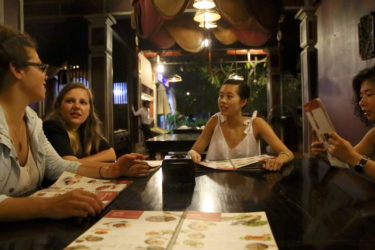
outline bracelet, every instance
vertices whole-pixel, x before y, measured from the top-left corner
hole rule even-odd
[[[99,174],[100,178],[104,178],[101,173],[102,167],[104,166],[100,166],[99,169]]]
[[[288,158],[288,160],[292,160],[293,158],[291,154],[289,152],[285,151],[282,151],[278,153],[278,156],[282,155],[280,154],[285,154]]]

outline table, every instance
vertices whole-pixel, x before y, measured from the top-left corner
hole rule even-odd
[[[166,154],[171,151],[176,152],[187,152],[193,145],[199,136],[199,134],[195,133],[184,133],[182,134],[166,134],[160,135],[150,138],[146,141],[146,145],[151,155],[152,154],[159,153]]]
[[[207,212],[242,212],[265,211],[277,243],[280,249],[372,249],[375,245],[375,182],[358,174],[346,169],[331,168],[324,163],[313,159],[297,159],[279,172],[222,172],[210,169],[196,168],[195,186],[175,187],[172,191],[163,184],[161,170],[146,178],[133,178],[134,183],[124,190],[106,209],[101,215],[95,218],[79,219],[53,220],[45,219],[22,222],[0,223],[0,249],[62,249],[86,230],[106,213],[113,209],[158,210],[199,210]]]

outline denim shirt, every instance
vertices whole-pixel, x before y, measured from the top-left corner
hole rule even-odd
[[[35,190],[41,187],[41,184],[44,178],[51,180],[56,180],[61,175],[63,171],[76,172],[81,163],[62,159],[56,152],[45,136],[42,129],[42,121],[30,107],[27,107],[25,111],[25,116],[31,150],[39,172],[39,182]],[[20,166],[16,152],[9,135],[9,131],[5,116],[2,108],[0,105],[0,202],[12,196],[12,193],[18,182],[20,171]]]

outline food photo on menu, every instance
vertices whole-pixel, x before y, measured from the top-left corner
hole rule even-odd
[[[138,250],[159,249],[172,249],[176,250],[189,249],[278,249],[269,224],[265,212],[238,213],[208,213],[197,211],[151,211],[129,210],[112,210],[100,220],[65,248],[66,250],[81,249],[134,249]]]
[[[98,179],[82,176],[74,173],[68,172],[63,172],[56,182],[49,187],[45,189],[39,190],[30,196],[45,197],[52,197],[60,195],[75,189],[82,189],[96,194],[102,201],[104,205],[108,205],[122,190],[133,182],[129,180],[120,180]]]

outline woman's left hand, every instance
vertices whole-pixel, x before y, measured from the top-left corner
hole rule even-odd
[[[264,165],[263,163],[263,168],[267,170],[273,171],[277,171],[280,170],[284,163],[284,161],[279,155],[278,157],[269,159],[266,159]]]

